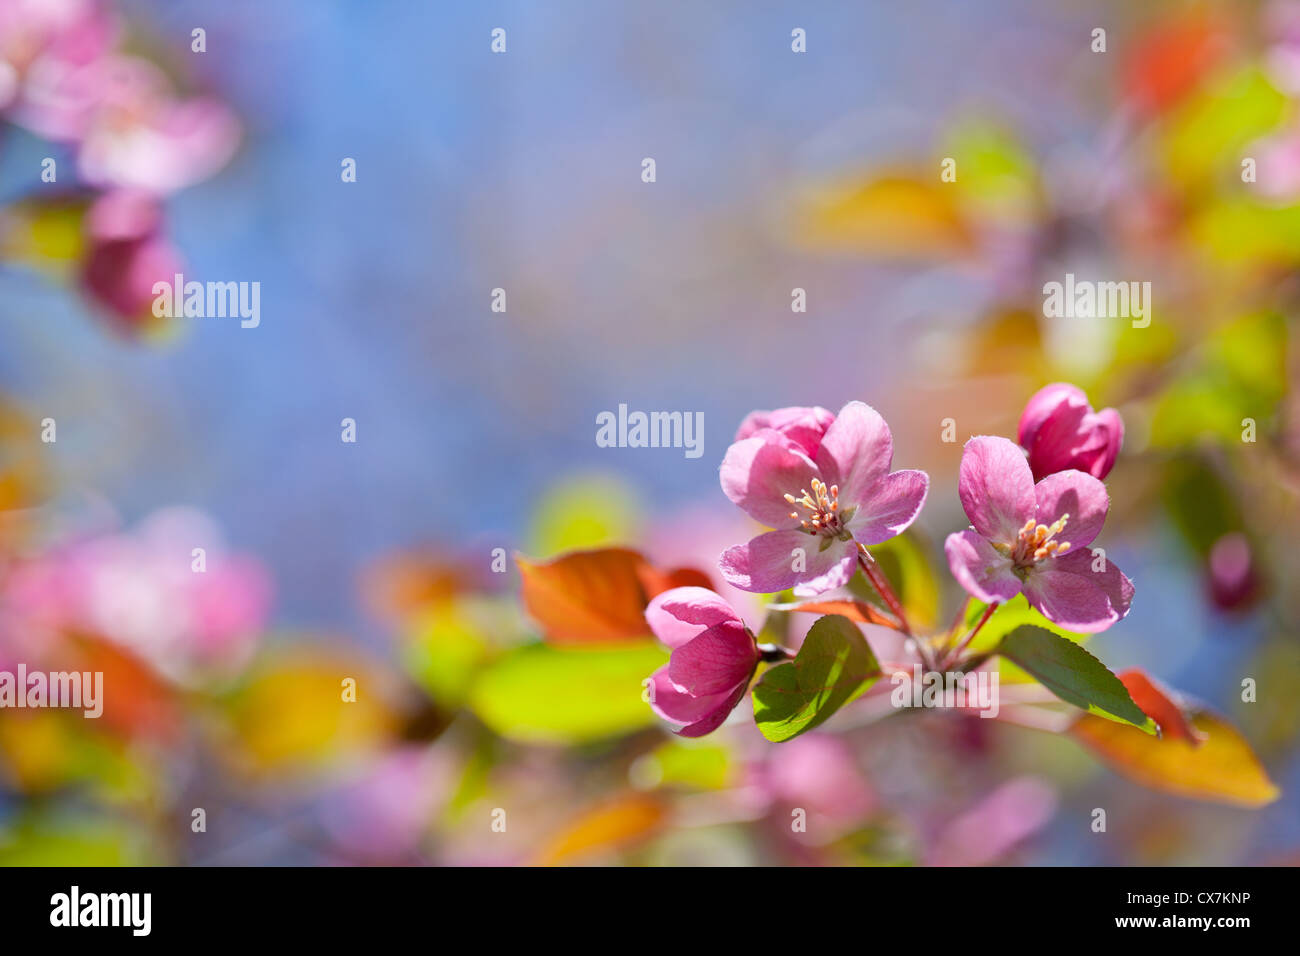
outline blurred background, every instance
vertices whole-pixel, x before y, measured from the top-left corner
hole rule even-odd
[[[108,703],[100,722],[59,710],[0,712],[0,863],[1265,864],[1300,860],[1300,663],[1296,590],[1300,432],[1294,328],[1300,296],[1300,3],[603,3],[35,2],[0,1],[0,664],[104,670]],[[868,401],[892,424],[896,465],[930,472],[931,498],[909,540],[912,613],[939,627],[958,607],[941,553],[942,536],[966,524],[955,491],[962,442],[972,434],[1010,435],[1031,392],[1064,378],[1122,412],[1127,428],[1103,542],[1138,587],[1132,614],[1091,644],[1111,668],[1141,667],[1225,715],[1249,742],[1283,796],[1258,810],[1159,792],[1111,771],[1070,739],[936,713],[874,723],[852,713],[789,745],[767,745],[744,714],[700,743],[673,738],[639,699],[639,681],[663,658],[650,642],[581,664],[549,658],[518,598],[519,572],[492,573],[494,548],[536,559],[613,543],[714,574],[716,555],[752,531],[719,491],[716,467],[740,420],[753,408]],[[1152,282],[1152,321],[1044,318],[1041,286],[1066,274]],[[704,413],[704,453],[596,447],[595,415],[619,407]],[[180,270],[188,279],[260,283],[261,320],[153,317],[151,283]],[[789,833],[790,806],[814,808],[809,834]],[[1089,830],[1094,807],[1107,808],[1108,833]],[[342,678],[356,679],[357,702],[340,703]],[[957,181],[939,181],[943,158],[956,157]],[[1258,700],[1241,702],[1245,677],[1258,680]]]

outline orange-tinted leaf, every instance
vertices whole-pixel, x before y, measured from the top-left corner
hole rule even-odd
[[[402,686],[399,678],[377,662],[350,649],[314,642],[278,648],[262,657],[238,687],[223,700],[227,722],[221,741],[225,758],[232,768],[251,777],[309,775],[387,746],[402,724],[401,702]]]
[[[667,590],[678,587],[693,586],[714,590],[714,585],[708,575],[698,569],[686,567],[663,571],[645,562],[637,570],[648,600]]]
[[[628,795],[590,810],[552,837],[540,852],[537,861],[539,865],[549,866],[562,864],[596,851],[620,849],[649,837],[660,827],[666,817],[666,808],[658,799],[644,795]]]
[[[1171,692],[1139,669],[1131,669],[1117,674],[1137,705],[1159,725],[1160,733],[1167,739],[1181,739],[1197,747],[1204,739],[1196,730]]]
[[[958,205],[955,192],[938,183],[914,178],[908,174],[887,174],[843,188],[829,188],[808,202],[796,232],[806,244],[819,249],[859,253],[890,259],[933,261],[965,255],[974,249],[973,233]]]
[[[413,552],[389,556],[368,569],[363,580],[362,588],[367,605],[379,616],[392,620],[405,620],[427,606],[445,603],[469,587],[468,575],[453,559],[433,554]]]
[[[651,567],[640,553],[627,549],[609,548],[570,553],[548,562],[532,563],[516,555],[523,579],[522,596],[525,607],[541,627],[548,642],[557,645],[610,643],[651,638],[650,631],[643,614],[649,599],[669,587],[691,584],[712,587],[705,575],[686,569],[666,573]]]
[[[784,610],[792,612],[804,612],[822,614],[838,614],[856,622],[876,624],[899,630],[899,624],[892,618],[886,615],[868,602],[860,600],[832,600],[830,601],[816,601],[797,604],[772,606],[774,610]]]
[[[1248,807],[1259,807],[1274,801],[1280,793],[1243,737],[1220,716],[1201,709],[1187,714],[1195,731],[1205,739],[1198,745],[1170,736],[1162,738],[1147,735],[1132,727],[1086,714],[1069,731],[1113,769],[1148,787],[1187,797]]]
[[[103,713],[97,722],[107,730],[128,737],[146,736],[161,740],[173,740],[182,730],[183,714],[175,692],[147,665],[126,650],[98,638],[85,637],[74,640],[75,670],[103,673]]]
[[[1223,23],[1202,14],[1159,22],[1135,40],[1124,66],[1124,87],[1129,96],[1145,109],[1159,111],[1169,108],[1194,88],[1209,71],[1222,60],[1231,45],[1231,39]]]

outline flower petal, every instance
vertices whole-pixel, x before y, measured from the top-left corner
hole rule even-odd
[[[1106,437],[1105,451],[1098,454],[1091,464],[1089,472],[1099,479],[1104,479],[1114,465],[1123,443],[1124,431],[1123,421],[1118,411],[1113,408],[1104,408],[1095,415],[1097,426],[1103,431]]]
[[[1008,601],[1022,590],[1022,582],[1014,572],[1011,560],[999,552],[982,536],[970,530],[949,534],[945,544],[945,551],[951,571],[958,582],[969,594],[986,603]]]
[[[895,536],[905,530],[917,517],[927,497],[929,479],[925,472],[917,470],[901,470],[887,475],[867,493],[850,522],[849,526],[858,542],[868,545],[878,544]]]
[[[768,411],[754,411],[747,416],[736,433],[734,441],[739,441],[756,435],[766,429],[772,429],[784,435],[810,457],[814,455],[826,430],[835,419],[834,415],[825,408],[816,407],[789,407]]]
[[[1104,630],[1128,613],[1134,591],[1133,583],[1111,562],[1105,560],[1102,569],[1093,571],[1093,556],[1088,551],[1078,551],[1043,562],[1034,567],[1026,579],[1024,591],[1029,602],[1049,619],[1070,630],[1085,633],[1093,633]]]
[[[1004,437],[978,436],[966,442],[961,461],[959,479],[959,496],[966,514],[977,532],[991,540],[1002,544],[1016,541],[1019,530],[1035,513],[1034,487],[1030,469],[1021,450]]]
[[[747,591],[762,593],[774,593],[794,587],[798,594],[814,594],[846,584],[852,576],[856,559],[856,545],[852,542],[831,541],[830,545],[823,548],[822,544],[826,539],[791,530],[782,530],[760,535],[746,544],[728,549],[720,558],[719,567],[725,579],[734,586]]]
[[[1104,524],[1109,509],[1109,498],[1104,484],[1093,476],[1077,470],[1067,470],[1048,475],[1035,485],[1036,518],[1040,523],[1049,525],[1064,515],[1070,515],[1064,528],[1058,538],[1069,542],[1072,548],[1086,548],[1095,538]]]
[[[844,406],[823,437],[814,459],[828,485],[838,485],[840,500],[847,505],[856,504],[866,496],[874,485],[889,473],[893,454],[892,435],[884,419],[876,410],[861,402],[853,401]]]
[[[693,738],[703,736],[713,731],[723,724],[748,691],[749,680],[739,682],[729,695],[717,695],[721,699],[700,719],[676,731],[679,736]]]
[[[757,663],[759,656],[753,640],[742,624],[728,621],[709,628],[687,643],[676,648],[669,659],[669,676],[674,684],[694,696],[705,696],[727,691],[753,671]]]
[[[727,601],[711,590],[701,587],[678,587],[663,592],[650,601],[645,611],[646,620],[655,636],[669,648],[676,648],[691,640],[708,628],[726,622],[743,623],[740,617]]]
[[[650,705],[653,711],[664,719],[680,724],[691,724],[709,716],[720,706],[724,705],[730,696],[731,688],[727,692],[701,697],[694,697],[673,683],[669,675],[669,665],[665,665],[651,675],[652,689]]]
[[[1064,408],[1072,407],[1078,409],[1080,416],[1088,410],[1088,403],[1086,394],[1076,386],[1066,383],[1054,383],[1043,387],[1030,398],[1022,414],[1018,430],[1018,443],[1028,449],[1033,444],[1041,428],[1050,420],[1059,415]]]
[[[788,493],[798,497],[803,491],[811,488],[811,480],[820,476],[817,467],[794,443],[769,430],[757,436],[733,443],[728,449],[720,468],[720,483],[727,497],[753,518],[770,527],[779,529],[798,526],[798,519],[791,517],[792,507],[783,496]]]

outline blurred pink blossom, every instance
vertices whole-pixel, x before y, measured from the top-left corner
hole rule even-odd
[[[157,511],[131,532],[101,535],[76,541],[14,566],[0,593],[1,638],[12,647],[57,639],[59,632],[81,632],[100,636],[138,655],[167,678],[185,684],[232,675],[245,665],[262,633],[269,607],[271,587],[267,572],[252,558],[224,554],[214,523],[198,512],[177,508]],[[200,558],[192,552],[204,548],[203,570],[198,570]]]
[[[382,756],[358,779],[346,785],[329,799],[322,813],[322,824],[340,848],[359,861],[378,863],[404,862],[418,851],[420,841],[435,814],[449,798],[456,779],[451,758],[445,752],[419,747],[404,747]]]
[[[8,111],[13,120],[42,136],[56,140],[77,139],[98,94],[93,79],[97,67],[116,39],[116,25],[100,0],[0,0],[0,110]]]
[[[811,732],[767,750],[768,758],[760,771],[760,780],[774,801],[783,806],[802,808],[839,829],[860,824],[876,805],[875,796],[858,768],[851,749],[841,737]]]
[[[80,174],[94,186],[134,188],[165,196],[209,177],[229,161],[240,140],[240,126],[233,113],[218,100],[201,97],[181,101],[171,94],[164,74],[147,61],[117,56],[103,68],[101,94],[82,137],[78,160]]]
[[[1055,791],[1043,781],[1030,777],[1020,777],[1002,785],[972,808],[949,823],[934,842],[928,864],[943,866],[981,866],[995,862],[1011,850],[1014,846],[1035,833],[1048,823],[1055,811],[1057,803]]]
[[[164,234],[161,208],[153,196],[142,191],[116,190],[104,194],[89,209],[85,223],[87,246],[81,269],[81,282],[88,295],[107,310],[119,326],[128,332],[162,321],[153,315],[154,284],[159,281],[170,282],[183,268],[181,257]]]

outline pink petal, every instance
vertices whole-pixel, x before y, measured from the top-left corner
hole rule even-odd
[[[709,733],[723,723],[748,690],[748,677],[726,692],[702,697],[693,697],[674,685],[668,675],[668,665],[652,674],[652,710],[662,718],[674,723],[687,725],[675,731],[681,736],[696,737]]]
[[[1057,539],[1069,542],[1072,548],[1086,548],[1095,538],[1102,528],[1108,512],[1109,500],[1104,484],[1092,476],[1076,470],[1070,470],[1048,475],[1035,486],[1036,518],[1039,523],[1050,525],[1064,515],[1069,515],[1066,526]]]
[[[783,497],[787,493],[799,497],[804,490],[810,489],[812,479],[820,476],[818,470],[811,460],[791,442],[768,430],[763,436],[744,439],[733,444],[728,448],[720,469],[720,484],[728,498],[748,514],[767,526],[780,529],[798,526],[798,520],[791,517],[792,507]]]
[[[701,719],[686,726],[675,732],[680,736],[691,738],[703,736],[713,731],[723,724],[748,691],[749,685],[748,680],[740,682],[733,691],[717,704],[705,715]]]
[[[687,643],[676,648],[670,657],[669,676],[674,684],[694,696],[700,697],[728,691],[754,671],[759,656],[753,640],[742,624],[728,621],[709,628]]]
[[[1066,383],[1053,383],[1042,388],[1032,396],[1026,405],[1019,424],[1018,433],[1018,443],[1028,449],[1033,444],[1041,428],[1051,419],[1059,415],[1064,408],[1072,406],[1078,409],[1080,417],[1089,407],[1085,393],[1076,386]]]
[[[884,419],[877,411],[862,402],[854,401],[845,405],[825,434],[814,458],[827,485],[838,485],[840,500],[849,505],[859,503],[869,492],[889,472],[893,454],[892,436]]]
[[[1096,418],[1099,426],[1105,433],[1107,440],[1104,451],[1100,452],[1088,470],[1099,479],[1104,479],[1114,465],[1122,445],[1124,434],[1123,420],[1115,408],[1106,408],[1097,413]]]
[[[703,697],[695,697],[673,683],[669,674],[669,665],[664,665],[651,676],[652,685],[651,708],[662,718],[680,724],[690,724],[704,718],[728,698],[730,691]]]
[[[850,528],[858,542],[868,545],[878,544],[904,531],[917,517],[926,499],[929,481],[927,473],[917,470],[900,470],[886,476],[872,488],[858,506],[858,510],[850,521]]]
[[[1028,601],[1049,619],[1069,630],[1085,633],[1094,633],[1105,629],[1128,613],[1134,591],[1132,583],[1113,563],[1106,559],[1103,570],[1092,571],[1093,557],[1089,551],[1078,551],[1035,565],[1027,577],[1024,590]]]
[[[708,628],[726,622],[743,623],[733,608],[722,598],[712,591],[702,587],[679,587],[663,592],[650,601],[644,614],[651,630],[660,641],[671,648],[677,648],[694,638]]]
[[[1022,582],[1014,572],[1011,560],[999,552],[984,538],[973,531],[967,530],[949,535],[945,543],[945,551],[951,571],[958,582],[969,594],[986,603],[1008,601],[1022,590]]]
[[[826,539],[791,530],[782,530],[761,535],[744,544],[729,549],[720,557],[719,566],[725,579],[734,586],[747,591],[772,594],[793,587],[798,594],[814,594],[846,584],[852,576],[856,560],[856,544],[834,540],[826,548],[821,546]],[[797,572],[794,566],[801,557],[805,569]]]
[[[735,442],[754,436],[767,429],[775,430],[797,445],[804,453],[812,457],[819,446],[826,430],[835,419],[834,415],[823,407],[788,407],[769,411],[753,411],[744,419],[735,436]]]
[[[964,448],[959,477],[959,496],[966,514],[976,530],[985,537],[1000,543],[1015,542],[1020,529],[1035,513],[1034,487],[1030,469],[1021,450],[1006,438],[979,436],[969,440]]]

